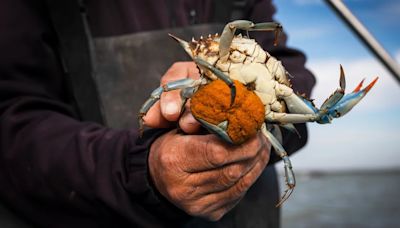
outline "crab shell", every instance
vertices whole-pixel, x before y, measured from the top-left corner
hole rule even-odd
[[[210,36],[206,38],[201,38],[197,41],[193,39],[185,48],[186,52],[192,57],[198,57],[206,61],[220,70],[234,80],[237,80],[258,96],[264,106],[264,116],[271,110],[278,112],[286,112],[286,107],[283,101],[277,98],[275,94],[275,87],[279,84],[284,84],[290,87],[290,83],[287,77],[287,73],[281,63],[264,50],[252,39],[245,38],[240,35],[235,37],[232,42],[230,49],[230,53],[226,61],[220,58],[219,53],[219,35]],[[211,81],[218,79],[211,71],[199,66],[202,74]],[[236,133],[228,133],[232,140],[238,142],[244,141],[236,138]],[[199,112],[192,111],[195,118],[204,120],[204,115],[200,117]],[[251,112],[243,110],[241,112],[248,112],[248,119],[254,119]],[[200,96],[193,96],[191,103],[202,103],[194,101]],[[213,100],[214,95],[209,94],[209,99]],[[263,121],[260,123],[257,121],[260,125],[255,128],[259,129]],[[245,128],[248,126],[239,126],[239,128]],[[248,138],[245,134],[242,138]],[[222,104],[214,104],[218,106]],[[227,124],[232,124],[231,121]]]
[[[259,44],[253,39],[249,39],[240,35],[236,36],[231,43],[230,53],[226,62],[219,58],[219,36],[217,34],[212,36],[210,35],[206,38],[201,37],[199,41],[192,39],[184,49],[191,57],[199,57],[222,71],[232,79],[237,80],[245,85],[253,84],[255,93],[260,97],[264,105],[269,106],[276,112],[286,112],[285,106],[282,101],[275,96],[275,87],[281,84],[291,87],[291,83],[288,79],[288,73],[279,61],[261,48]],[[212,81],[218,78],[210,71],[200,66],[202,73]]]

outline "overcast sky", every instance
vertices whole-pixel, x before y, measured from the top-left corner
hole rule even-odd
[[[317,105],[321,105],[324,100],[337,88],[339,75],[339,64],[343,65],[347,78],[347,91],[351,91],[364,77],[368,83],[377,76],[381,78],[366,97],[350,113],[328,125],[309,124],[310,138],[307,146],[291,158],[294,168],[298,170],[322,170],[375,169],[400,169],[400,84],[395,81],[389,73],[358,40],[353,34],[329,8],[323,0],[274,0],[278,10],[275,18],[282,23],[289,36],[289,45],[305,52],[308,58],[307,66],[315,74],[317,81],[312,97]],[[344,2],[396,60],[400,63],[400,0],[345,0]]]

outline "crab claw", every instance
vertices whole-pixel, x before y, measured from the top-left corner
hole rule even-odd
[[[209,70],[218,78],[225,82],[230,88],[231,92],[231,106],[233,105],[235,100],[236,94],[236,87],[232,79],[221,71],[206,61],[198,57],[194,57],[193,60],[194,60],[196,64]]]
[[[334,105],[327,110],[325,115],[322,115],[320,118],[319,123],[328,123],[334,118],[338,118],[344,115],[350,111],[356,104],[361,101],[363,97],[367,94],[377,81],[379,77],[376,77],[370,84],[363,89],[361,89],[364,80],[361,81],[360,84],[356,87],[354,91],[350,93],[345,95]]]
[[[321,109],[320,107],[321,112],[325,112],[331,108],[336,104],[343,98],[345,90],[346,84],[344,71],[341,65],[340,66],[340,82],[339,80],[340,87],[322,104]]]
[[[229,143],[234,144],[232,140],[229,136],[226,131],[227,129],[228,121],[224,121],[217,125],[212,124],[206,121],[199,118],[196,118],[205,128],[211,132],[216,134],[217,135],[225,141]]]
[[[278,40],[279,36],[283,29],[282,25],[278,23],[274,22],[267,22],[265,23],[260,23],[254,24],[254,26],[248,30],[251,31],[275,31],[274,46],[277,46],[278,44]]]
[[[231,91],[231,106],[232,106],[235,100],[236,94],[236,88],[232,80],[226,75],[221,71],[206,61],[202,59],[199,57],[194,56],[190,47],[190,45],[188,42],[181,39],[171,34],[168,35],[170,36],[176,40],[184,49],[188,54],[194,61],[196,64],[209,70],[217,77],[222,80],[230,87]]]

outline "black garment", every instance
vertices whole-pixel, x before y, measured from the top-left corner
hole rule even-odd
[[[139,141],[136,129],[118,130],[112,129],[89,122],[81,122],[75,112],[58,57],[56,37],[51,27],[46,6],[41,0],[4,0],[0,9],[1,18],[0,23],[0,69],[0,200],[20,215],[35,225],[42,227],[70,227],[74,226],[97,227],[125,226],[150,227],[160,227],[187,219],[187,215],[163,200],[155,194],[147,178],[147,150],[152,141],[163,131],[149,132]],[[169,11],[165,10],[171,2],[158,0],[138,1],[118,0],[112,1],[88,1],[89,22],[94,36],[104,36],[165,28],[172,25],[181,26],[187,25],[191,23],[190,9],[196,9],[196,20],[201,23],[207,21],[212,13],[211,1],[175,1],[176,7]],[[271,54],[282,59],[289,72],[296,76],[292,81],[299,92],[309,93],[314,83],[314,79],[308,71],[304,69],[304,57],[300,52],[281,46],[269,49]],[[250,4],[247,8],[249,19],[255,21],[271,21],[274,10],[269,0],[260,0]],[[304,145],[306,138],[285,137],[285,147],[292,152]],[[272,36],[265,34],[254,34],[255,38],[265,47],[270,47]],[[169,20],[171,12],[175,14],[173,23]],[[304,125],[299,130],[305,135]]]

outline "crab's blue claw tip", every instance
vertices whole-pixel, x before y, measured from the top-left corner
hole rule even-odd
[[[329,123],[332,118],[337,118],[342,116],[349,112],[353,107],[359,103],[362,99],[372,88],[375,84],[379,78],[380,77],[376,77],[370,84],[363,89],[361,89],[363,84],[364,80],[360,82],[358,86],[356,87],[352,93],[344,95],[342,99],[339,102],[329,109],[326,116],[321,116],[321,120],[329,121]]]

